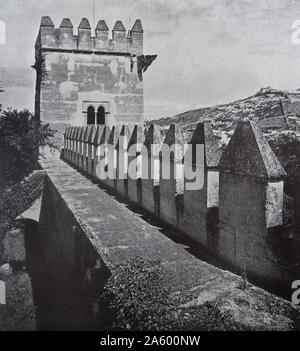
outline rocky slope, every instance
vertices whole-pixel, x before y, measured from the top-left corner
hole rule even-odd
[[[181,125],[186,132],[195,128],[195,125],[200,122],[211,122],[216,134],[221,140],[222,144],[226,144],[234,129],[238,121],[248,119],[257,121],[264,132],[271,135],[278,134],[278,131],[283,132],[290,132],[297,135],[300,131],[300,89],[293,91],[286,91],[269,88],[261,88],[257,93],[249,97],[226,104],[192,110],[174,116],[146,122],[149,124],[157,124],[166,129],[172,122]]]

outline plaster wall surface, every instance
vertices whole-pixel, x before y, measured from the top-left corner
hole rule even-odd
[[[101,55],[78,53],[44,52],[46,77],[41,87],[40,102],[40,116],[41,120],[53,123],[64,123],[73,125],[82,126],[87,124],[87,110],[89,106],[93,106],[97,115],[97,109],[102,105],[105,109],[105,123],[110,126],[117,124],[137,124],[143,122],[143,83],[139,79],[136,72],[131,72],[130,63],[130,56],[120,56],[105,54]]]

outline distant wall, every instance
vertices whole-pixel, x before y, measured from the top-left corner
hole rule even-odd
[[[292,96],[288,99],[282,100],[282,104],[284,111],[285,114],[292,113],[294,113],[298,115],[299,117],[300,113],[300,101],[299,97],[294,97]]]

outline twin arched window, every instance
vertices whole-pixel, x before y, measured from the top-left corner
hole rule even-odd
[[[95,113],[95,109],[93,106],[89,106],[87,110],[87,124],[89,125],[93,125],[97,124],[98,125],[104,125],[105,123],[105,108],[102,106],[100,106],[97,110],[97,117]]]

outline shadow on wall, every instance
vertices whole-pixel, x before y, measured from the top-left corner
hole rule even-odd
[[[30,226],[26,241],[26,249],[28,257],[29,273],[32,279],[35,305],[37,306],[37,330],[96,330],[103,329],[101,324],[104,320],[98,317],[104,314],[105,305],[100,307],[99,296],[108,277],[108,272],[86,235],[77,225],[69,209],[60,202],[54,214],[51,202],[58,204],[55,189],[48,183],[45,187],[40,217],[40,224]],[[64,228],[58,229],[58,223],[64,223]],[[57,242],[62,243],[58,247]],[[51,224],[48,222],[51,217]]]

